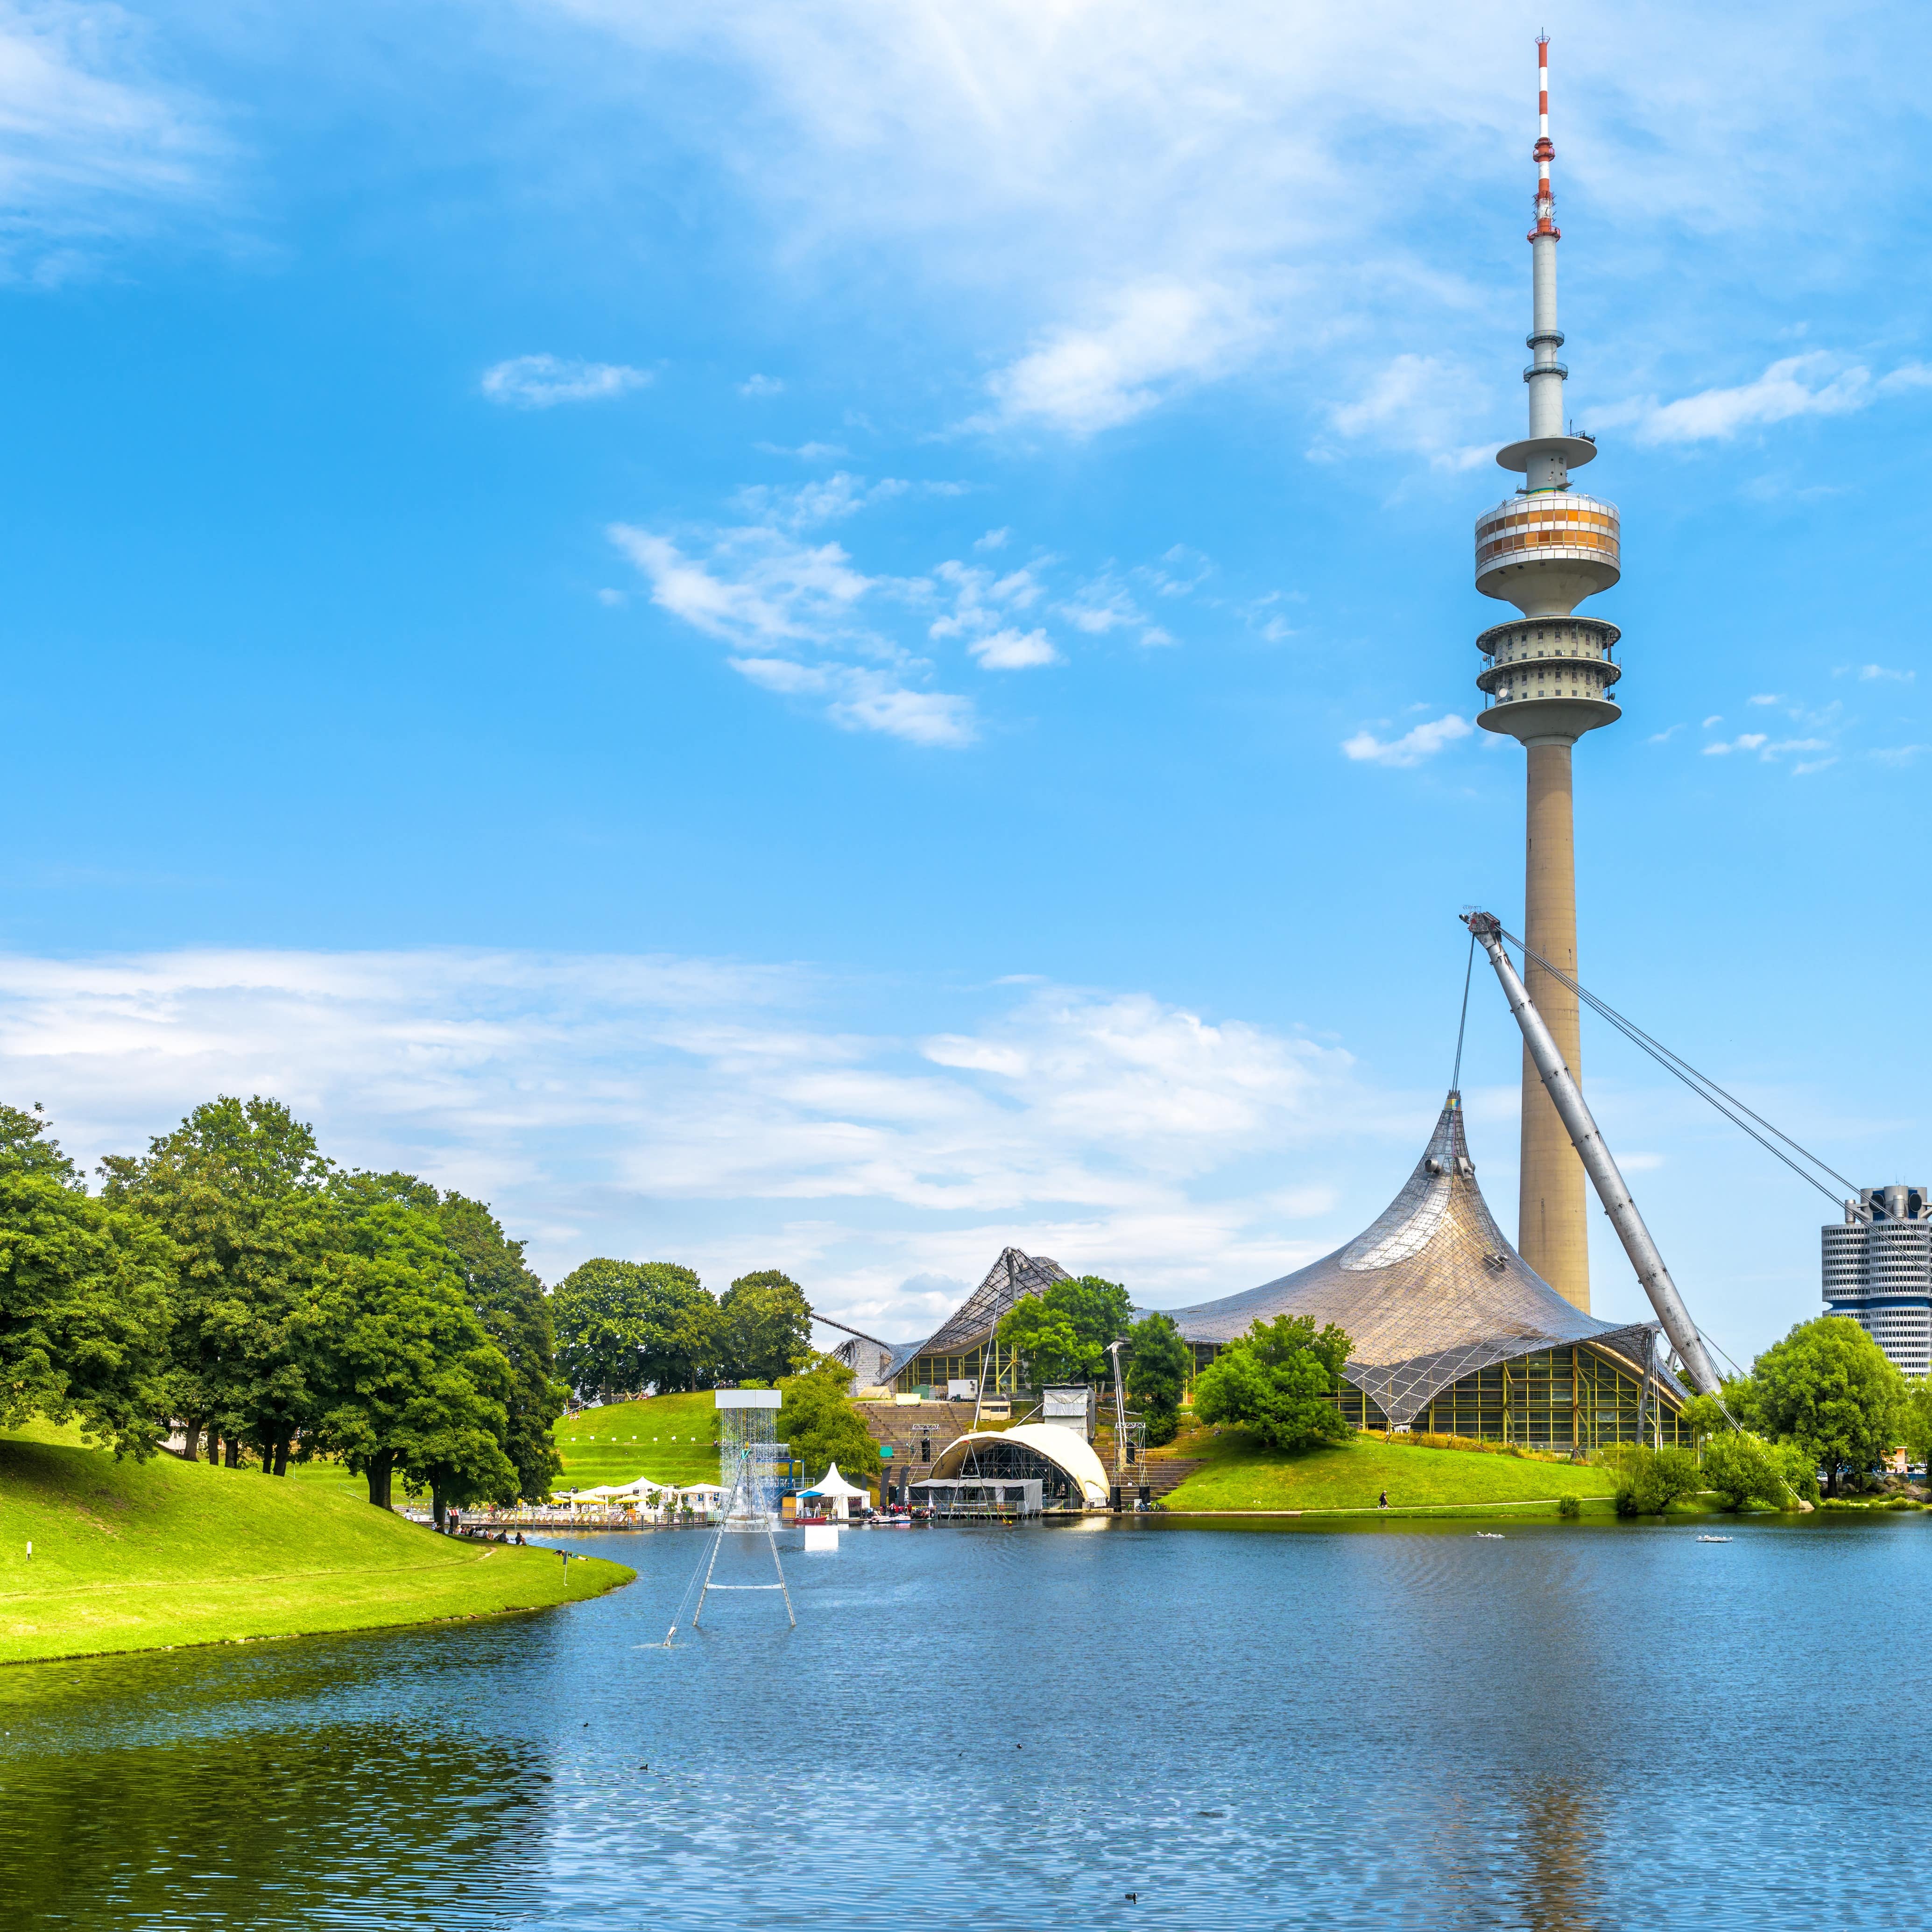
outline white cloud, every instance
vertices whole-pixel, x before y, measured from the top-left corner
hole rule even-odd
[[[931,667],[873,626],[862,606],[908,588],[862,574],[837,543],[809,544],[767,525],[709,532],[704,557],[692,556],[669,536],[638,526],[612,525],[608,534],[650,584],[652,603],[703,634],[733,646],[729,665],[760,688],[794,698],[817,700],[826,718],[842,729],[879,732],[924,746],[958,747],[976,736],[973,705],[964,697],[927,688]]]
[[[1862,682],[1882,681],[1910,682],[1916,680],[1916,670],[1890,668],[1874,663],[1868,663],[1856,668],[1856,675]],[[1844,675],[1853,668],[1846,667],[1834,671],[1834,676]]]
[[[1453,742],[1470,735],[1474,728],[1467,720],[1452,712],[1437,720],[1421,724],[1391,741],[1383,742],[1366,728],[1344,742],[1341,748],[1348,759],[1399,768],[1412,767],[1436,754]]]
[[[544,353],[523,356],[501,362],[485,372],[480,385],[482,394],[498,404],[526,409],[544,409],[565,403],[608,399],[647,384],[652,380],[650,373],[628,366],[563,358]]]
[[[1649,735],[1646,740],[1647,743],[1658,744],[1666,742],[1679,730],[1685,728],[1681,722],[1671,725],[1661,731]]]
[[[1779,705],[1784,701],[1780,694],[1760,694],[1750,696],[1747,700],[1749,706],[1768,706]]]
[[[1356,401],[1331,407],[1328,420],[1334,434],[1347,440],[1365,440],[1423,455],[1436,469],[1457,471],[1474,468],[1492,459],[1494,444],[1471,438],[1486,418],[1490,399],[1487,386],[1471,372],[1436,358],[1405,352],[1396,356],[1372,378]],[[1330,460],[1336,452],[1319,444],[1309,453],[1317,460]]]
[[[1721,714],[1713,714],[1704,718],[1702,722],[1701,728],[1708,730],[1722,722],[1723,719]]]
[[[987,387],[998,407],[994,416],[975,418],[974,427],[1036,422],[1082,437],[1124,424],[1147,412],[1175,386],[1218,374],[1240,354],[1258,333],[1258,324],[1227,290],[1162,280],[1122,289],[1109,301],[1107,319],[1090,326],[1065,326],[1052,331],[1036,347],[988,379]]]
[[[826,1311],[894,1308],[899,1283],[921,1270],[974,1281],[1006,1240],[1111,1275],[1150,1300],[1188,1300],[1253,1284],[1331,1244],[1311,1238],[1306,1217],[1327,1210],[1348,1160],[1336,1143],[1388,1136],[1392,1192],[1436,1103],[1430,1096],[1396,1105],[1366,1089],[1347,1053],[1259,1025],[1208,1019],[1147,995],[1022,986],[920,1044],[853,1027],[843,1016],[868,1010],[871,993],[802,970],[664,958],[576,957],[446,951],[351,955],[212,951],[78,962],[0,958],[0,1092],[45,1100],[64,1143],[86,1160],[133,1150],[215,1092],[274,1094],[316,1125],[327,1151],[353,1166],[407,1170],[490,1200],[550,1280],[592,1253],[686,1259],[715,1286],[778,1257]],[[911,1336],[921,1317],[911,1304],[885,1333]],[[1283,1187],[1281,1161],[1296,1154],[1294,1186]]]
[[[1922,744],[1910,744],[1895,747],[1874,748],[1865,754],[1873,760],[1888,765],[1901,766],[1910,765],[1929,748]]]
[[[1837,416],[1868,406],[1881,387],[1863,365],[1846,364],[1827,352],[1814,351],[1774,362],[1754,381],[1735,386],[1714,388],[1661,405],[1653,398],[1598,414],[1601,421],[1634,422],[1637,441],[1652,445],[1730,440],[1750,428],[1807,416]]]
[[[754,374],[737,386],[739,394],[748,398],[760,398],[776,395],[782,392],[785,386],[782,380],[758,374]]]
[[[1760,751],[1768,742],[1767,734],[1743,734],[1733,740],[1717,742],[1708,744],[1702,748],[1704,755],[1723,755],[1739,752],[1749,752]]]
[[[1024,633],[1008,627],[973,640],[968,646],[970,654],[984,668],[992,670],[1012,670],[1043,666],[1060,662],[1059,656],[1042,629]]]
[[[748,514],[796,530],[846,518],[863,509],[905,495],[913,487],[904,479],[888,478],[869,484],[865,478],[842,471],[822,479],[794,485],[747,484],[737,493],[737,504]]]
[[[5,237],[0,240],[0,272],[53,285],[86,269],[106,245],[141,238],[219,212],[234,154],[212,104],[160,76],[180,64],[172,52],[155,46],[154,31],[136,15],[117,5],[48,0],[45,4],[0,4],[0,125],[6,132],[0,160],[0,196],[8,211]]]
[[[976,550],[990,551],[1004,548],[1012,533],[1008,527],[990,529],[974,542],[973,547]]]

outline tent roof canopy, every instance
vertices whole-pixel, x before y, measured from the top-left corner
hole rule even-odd
[[[829,1467],[826,1477],[818,1484],[799,1493],[802,1495],[837,1498],[856,1498],[866,1496],[869,1492],[863,1488],[853,1485],[843,1478],[835,1462]]]
[[[1532,1269],[1498,1228],[1478,1187],[1466,1144],[1460,1094],[1450,1093],[1418,1166],[1387,1210],[1353,1241],[1296,1272],[1244,1292],[1172,1313],[1184,1337],[1192,1342],[1227,1343],[1255,1323],[1288,1313],[1340,1326],[1353,1344],[1343,1377],[1370,1395],[1396,1426],[1406,1426],[1438,1390],[1474,1370],[1560,1346],[1587,1342],[1615,1350],[1640,1368],[1651,1358],[1657,1324],[1604,1322],[1574,1307]]]

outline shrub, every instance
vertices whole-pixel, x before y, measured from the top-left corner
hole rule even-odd
[[[1621,1516],[1663,1514],[1679,1498],[1697,1493],[1703,1486],[1703,1477],[1694,1456],[1688,1450],[1673,1447],[1654,1450],[1642,1445],[1624,1445],[1616,1460],[1616,1508]]]
[[[1558,1518],[1566,1520],[1574,1520],[1580,1518],[1581,1509],[1580,1499],[1574,1495],[1566,1495],[1559,1498],[1558,1507]]]

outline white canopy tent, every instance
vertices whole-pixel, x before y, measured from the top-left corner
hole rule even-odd
[[[801,1501],[811,1497],[828,1506],[825,1513],[848,1520],[853,1513],[852,1505],[855,1499],[860,1505],[869,1504],[870,1492],[862,1487],[853,1485],[842,1475],[835,1461],[829,1468],[826,1475],[818,1484],[799,1492]]]

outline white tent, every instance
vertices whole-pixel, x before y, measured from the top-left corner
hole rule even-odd
[[[850,1516],[854,1498],[862,1505],[869,1502],[869,1492],[863,1487],[852,1485],[842,1475],[834,1462],[819,1484],[800,1492],[801,1498],[814,1498],[830,1506],[826,1512],[844,1518]]]

